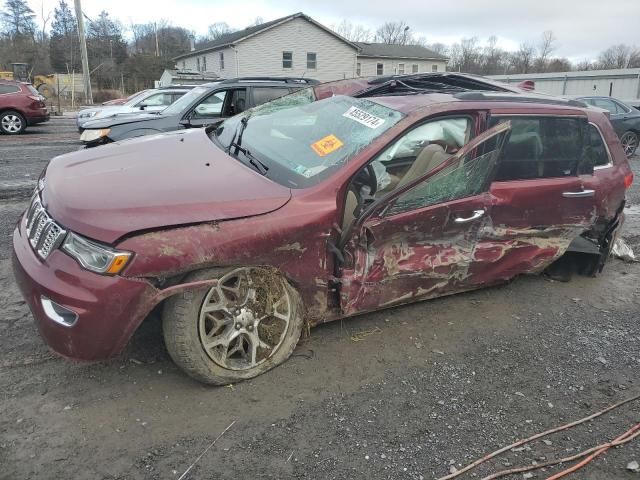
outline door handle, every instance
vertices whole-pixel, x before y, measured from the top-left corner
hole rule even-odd
[[[462,217],[455,217],[454,222],[458,224],[462,224],[470,222],[479,218],[483,216],[485,212],[485,210],[475,210],[472,216],[464,218]]]
[[[594,197],[595,193],[595,190],[581,190],[583,191],[573,192],[564,192],[563,191],[562,196],[566,198],[581,198]]]

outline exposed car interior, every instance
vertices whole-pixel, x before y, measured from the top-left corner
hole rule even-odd
[[[426,123],[408,132],[396,141],[366,167],[358,172],[352,181],[346,196],[342,230],[347,231],[366,205],[424,176],[442,164],[470,140],[472,121],[467,116],[457,118],[444,118]]]

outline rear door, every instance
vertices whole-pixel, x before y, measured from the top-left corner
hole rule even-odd
[[[351,265],[342,271],[341,306],[344,314],[349,315],[465,290],[473,283],[470,277],[473,267],[476,244],[482,241],[486,224],[491,218],[491,197],[488,190],[499,154],[509,130],[507,121],[477,137],[459,151],[430,172],[391,193],[372,206],[356,221],[352,230],[352,239],[345,248],[346,257],[352,259]]]
[[[590,186],[593,175],[593,157],[587,154],[589,127],[586,117],[578,116],[493,116],[492,124],[508,121],[512,124],[511,135],[500,156],[496,178],[489,189],[492,197],[491,224],[487,233],[488,239],[476,253],[474,282],[485,284],[501,282],[518,274],[540,272],[563,254],[572,242],[592,225],[596,214],[595,192]]]

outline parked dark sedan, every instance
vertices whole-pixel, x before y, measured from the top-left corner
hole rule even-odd
[[[288,94],[296,90],[319,83],[313,79],[291,78],[252,77],[226,80],[205,84],[195,88],[161,112],[147,114],[123,115],[88,122],[83,125],[84,130],[80,138],[87,147],[91,147],[126,139],[194,127],[201,127],[214,123],[218,120],[238,114],[249,108]]]
[[[629,157],[633,155],[638,147],[640,136],[640,111],[615,98],[607,97],[591,96],[593,97],[581,97],[577,99],[594,106],[610,111],[610,119],[623,145],[626,155]]]

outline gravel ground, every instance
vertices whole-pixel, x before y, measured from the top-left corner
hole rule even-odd
[[[398,308],[318,327],[299,346],[292,359],[270,373],[232,387],[210,388],[193,382],[178,371],[163,348],[159,323],[155,317],[145,323],[122,358],[104,364],[80,365],[53,357],[41,342],[10,274],[8,235],[25,202],[0,202],[0,470],[0,478],[159,479],[177,479],[232,421],[236,421],[183,478],[432,479],[512,441],[584,416],[640,392],[640,308],[640,265],[613,260],[598,279],[577,278],[563,284],[538,276],[523,277],[502,286]],[[640,419],[640,402],[632,402],[594,421],[531,444],[529,448],[511,452],[460,478],[477,478],[510,465],[524,465],[564,456],[616,437]],[[570,478],[582,479],[634,479],[640,476],[625,469],[629,461],[640,461],[640,440],[609,452]],[[43,134],[42,151],[25,142],[29,165],[23,172],[35,177],[57,148],[73,150],[78,144],[56,144]],[[637,184],[631,189],[625,238],[640,251],[640,191]],[[69,121],[52,121],[47,127],[55,139],[71,134],[73,126]],[[640,178],[640,158],[632,162]],[[534,478],[545,478],[551,473],[537,471]],[[365,332],[360,341],[353,341],[352,335]]]

